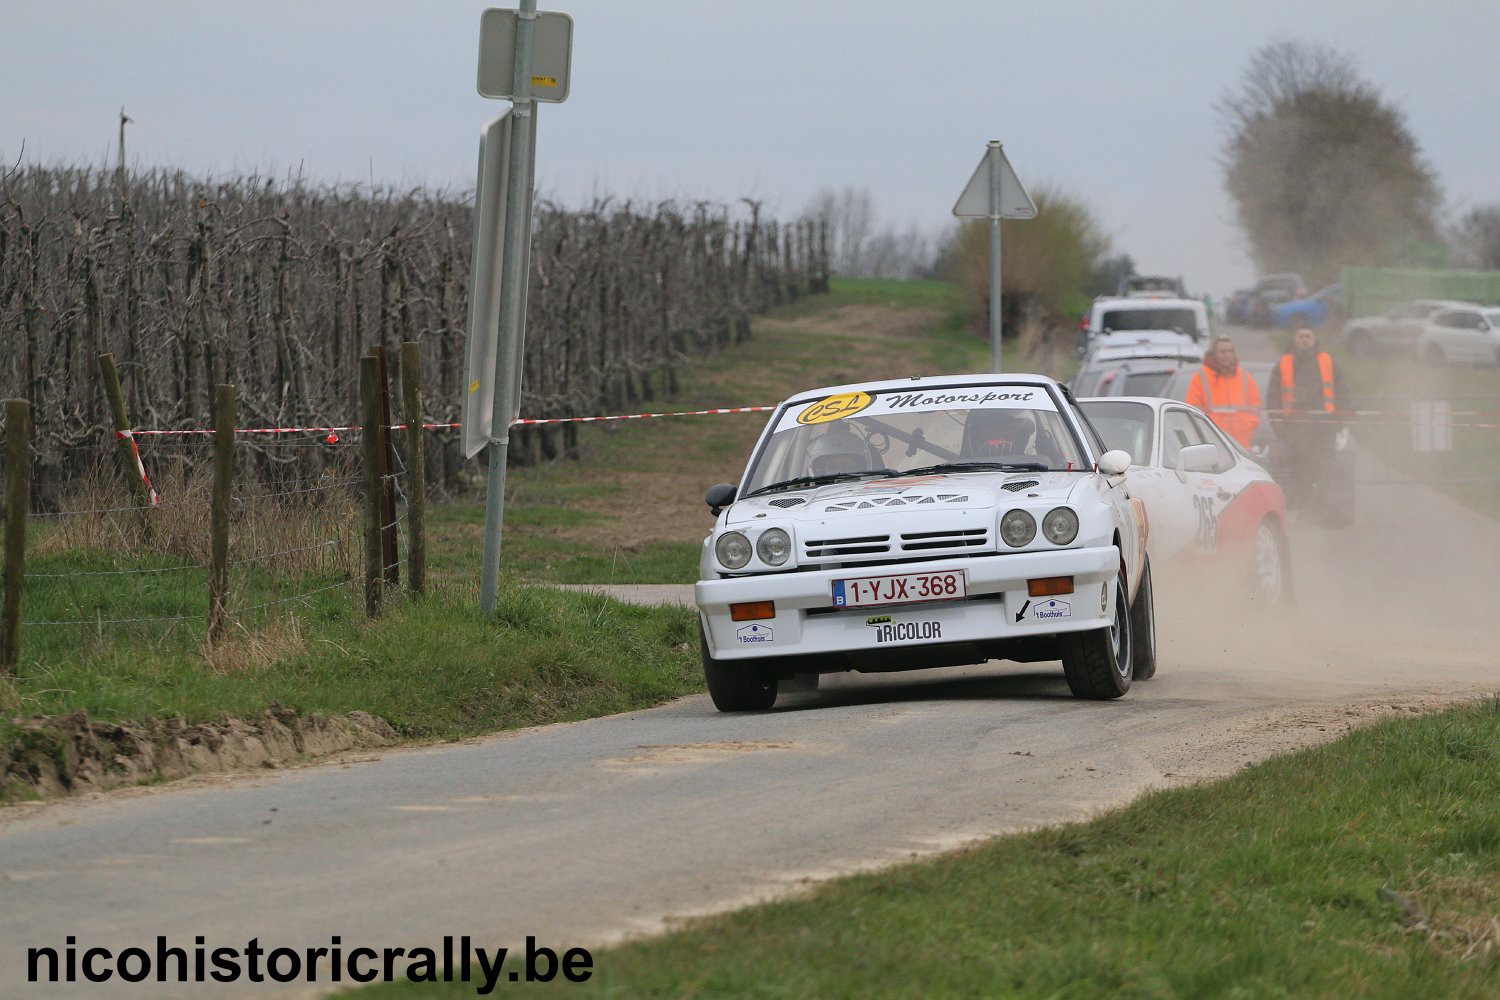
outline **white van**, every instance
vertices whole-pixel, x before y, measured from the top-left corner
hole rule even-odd
[[[1088,347],[1097,347],[1118,337],[1122,340],[1134,341],[1147,331],[1175,332],[1200,345],[1207,344],[1211,334],[1207,311],[1203,303],[1194,299],[1137,295],[1128,297],[1100,297],[1093,302],[1085,334]]]

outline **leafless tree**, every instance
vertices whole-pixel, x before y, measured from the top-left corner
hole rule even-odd
[[[1221,158],[1226,184],[1256,262],[1266,271],[1296,270],[1315,283],[1334,279],[1340,266],[1401,263],[1435,238],[1434,218],[1440,199],[1435,176],[1423,160],[1401,112],[1384,100],[1375,87],[1361,78],[1351,58],[1327,47],[1280,40],[1255,52],[1237,87],[1216,104],[1227,135]]]

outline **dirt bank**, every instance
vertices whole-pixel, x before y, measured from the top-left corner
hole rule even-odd
[[[37,716],[15,722],[22,728],[13,746],[0,749],[0,799],[35,796],[53,797],[199,773],[279,766],[302,758],[325,755],[358,747],[390,745],[399,737],[385,720],[359,711],[331,718],[314,712],[305,716],[276,702],[257,719],[231,719],[193,725],[178,717],[121,723],[91,721],[83,711],[53,717]]]

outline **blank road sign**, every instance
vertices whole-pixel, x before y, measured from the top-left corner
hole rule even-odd
[[[1000,169],[1000,218],[1035,218],[1037,211],[1034,203],[1023,187],[1001,146],[993,143],[987,151],[954,207],[953,214],[958,217],[981,218],[994,218],[990,204],[990,167],[992,157],[998,157]]]
[[[539,11],[535,25],[532,58],[532,97],[539,102],[560,103],[568,97],[573,19],[567,13]],[[519,17],[516,10],[494,8],[485,10],[481,17],[480,52],[477,87],[482,97],[503,99],[514,97],[515,48]]]

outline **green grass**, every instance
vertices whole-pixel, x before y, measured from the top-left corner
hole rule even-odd
[[[587,986],[563,985],[568,996],[735,997],[1007,996],[1049,998],[1138,997],[1493,997],[1500,972],[1500,812],[1494,808],[1500,772],[1500,698],[1438,715],[1383,723],[1330,745],[1276,759],[1215,785],[1156,792],[1094,821],[1001,838],[951,856],[833,882],[807,897],[764,905],[697,922],[681,932],[594,954],[595,977]],[[391,996],[471,996],[472,988],[400,985],[383,988]],[[1403,919],[1402,899],[1421,909],[1428,920]]]
[[[0,760],[24,738],[8,716],[86,711],[91,718],[113,722],[177,716],[191,722],[258,715],[276,701],[303,711],[336,714],[362,710],[386,718],[404,738],[452,739],[509,728],[586,718],[644,707],[702,689],[695,617],[689,609],[633,607],[592,595],[508,584],[493,620],[481,620],[474,592],[460,589],[418,600],[396,600],[375,621],[366,621],[358,601],[337,592],[316,596],[257,635],[232,637],[229,647],[241,646],[240,658],[204,659],[200,623],[179,623],[167,630],[102,625],[73,655],[56,655],[44,628],[31,628],[17,678],[0,685]],[[77,631],[68,630],[63,641],[76,641]]]

